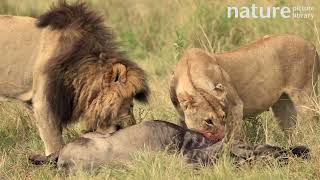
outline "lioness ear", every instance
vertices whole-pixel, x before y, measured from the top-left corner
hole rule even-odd
[[[218,83],[213,86],[213,90],[214,94],[218,99],[223,100],[226,98],[227,92],[226,93],[224,86],[220,83]]]
[[[125,83],[127,79],[127,70],[125,66],[122,64],[118,63],[113,65],[112,70],[111,82],[116,82]]]

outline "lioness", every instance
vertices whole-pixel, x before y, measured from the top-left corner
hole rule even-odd
[[[313,116],[314,113],[307,108],[312,106],[310,98],[316,88],[319,71],[319,58],[315,48],[312,44],[299,37],[292,35],[285,34],[265,37],[253,43],[232,51],[220,54],[212,54],[200,49],[192,49],[188,50],[178,63],[171,81],[170,91],[171,95],[171,99],[178,113],[181,124],[194,129],[204,132],[210,137],[215,140],[220,139],[225,136],[225,125],[228,132],[234,132],[235,137],[239,134],[239,130],[241,126],[241,122],[244,117],[251,117],[256,115],[271,108],[275,117],[283,130],[289,130],[293,128],[296,122],[297,114],[307,117]]]
[[[116,162],[126,163],[132,159],[136,153],[145,149],[155,152],[162,151],[166,149],[170,152],[181,153],[187,163],[196,163],[207,165],[214,163],[221,153],[226,150],[224,141],[214,142],[206,138],[200,133],[186,129],[171,123],[163,121],[145,121],[145,122],[120,130],[110,136],[102,135],[98,133],[88,133],[68,144],[64,146],[60,152],[46,156],[37,155],[29,157],[32,163],[36,164],[51,163],[49,162],[57,163],[58,167],[68,171],[81,169],[87,170],[104,165]],[[304,146],[294,146],[288,149],[269,145],[250,146],[242,143],[232,143],[228,149],[232,158],[238,163],[242,163],[246,161],[250,161],[256,159],[262,159],[269,156],[283,160],[288,160],[288,156],[308,157],[309,149]]]
[[[59,1],[60,3],[36,19],[28,17],[6,16],[0,16],[0,46],[1,52],[0,75],[0,94],[7,97],[20,99],[26,102],[32,102],[34,112],[41,139],[44,141],[46,155],[59,151],[63,144],[62,128],[73,121],[77,121],[82,117],[87,123],[88,129],[94,131],[104,131],[113,125],[119,128],[135,124],[132,110],[133,98],[146,103],[149,90],[144,71],[131,61],[119,50],[112,33],[104,24],[104,19],[93,11],[89,10],[85,3],[77,3],[70,5],[63,1]]]

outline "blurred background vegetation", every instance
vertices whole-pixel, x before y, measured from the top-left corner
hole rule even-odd
[[[107,24],[113,29],[122,45],[122,49],[126,51],[131,59],[135,61],[147,71],[152,92],[150,103],[146,105],[136,104],[135,109],[135,114],[138,121],[149,119],[160,119],[175,122],[175,111],[170,101],[168,90],[170,77],[175,64],[186,49],[193,47],[203,48],[213,53],[221,53],[241,46],[265,35],[279,33],[290,33],[299,35],[315,44],[319,51],[320,39],[318,31],[320,27],[320,6],[318,0],[262,0],[258,1],[218,0],[163,0],[159,1],[147,0],[83,0],[89,3],[91,8],[99,12],[105,16]],[[111,178],[122,179],[234,179],[240,178],[259,179],[320,179],[320,158],[318,157],[320,144],[320,127],[318,122],[305,122],[301,119],[298,124],[297,133],[295,142],[307,144],[311,147],[313,154],[312,159],[305,161],[294,160],[287,166],[281,166],[275,162],[268,164],[254,164],[238,168],[226,157],[219,161],[217,166],[208,167],[197,170],[182,164],[178,157],[168,156],[161,153],[155,156],[145,153],[141,153],[134,162],[126,166],[113,166],[104,168],[98,173],[85,173],[81,172],[67,178],[74,179],[86,179],[90,178],[105,179]],[[66,177],[49,166],[37,167],[28,164],[27,157],[31,152],[43,152],[43,147],[33,122],[31,114],[17,103],[0,103],[0,179],[58,179]],[[227,6],[251,6],[252,2],[259,6],[314,6],[313,19],[245,19],[227,18]],[[269,113],[265,113],[252,120],[245,120],[244,131],[244,138],[248,141],[254,143],[266,143],[286,145],[286,139]],[[37,17],[48,9],[55,0],[0,0],[0,14]],[[77,136],[81,129],[81,124],[70,128],[65,132],[66,139],[71,139]],[[317,102],[316,109],[320,109]]]

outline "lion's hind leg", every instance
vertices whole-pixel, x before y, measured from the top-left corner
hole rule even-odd
[[[292,129],[295,127],[296,123],[297,115],[297,111],[293,102],[289,96],[285,93],[283,93],[280,97],[278,101],[272,106],[272,111],[275,118],[278,122],[283,131],[287,134],[285,135],[289,135],[292,133]]]

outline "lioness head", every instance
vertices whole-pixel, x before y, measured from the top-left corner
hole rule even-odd
[[[198,131],[204,134],[208,138],[214,141],[219,141],[224,137],[225,133],[225,119],[226,115],[225,111],[226,105],[225,106],[226,93],[222,85],[218,84],[209,92],[200,88],[197,88],[197,91],[192,95],[185,92],[179,95],[179,101],[184,112],[185,118],[185,122],[188,128]]]

